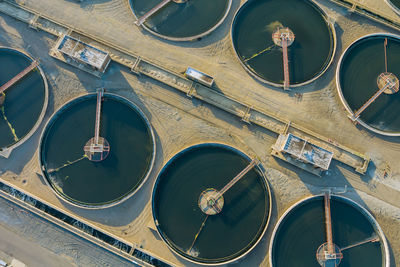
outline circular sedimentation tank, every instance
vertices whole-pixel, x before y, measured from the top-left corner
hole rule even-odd
[[[355,202],[345,197],[334,195],[330,195],[330,209],[333,243],[333,249],[339,256],[334,259],[328,257],[330,262],[337,262],[339,267],[390,267],[390,262],[388,245],[385,236],[377,222],[367,210]],[[270,244],[269,257],[271,267],[301,266],[314,267],[320,267],[323,262],[323,255],[318,254],[327,242],[326,232],[325,207],[324,196],[314,196],[300,201],[287,210],[278,222],[273,232]],[[328,266],[337,266],[335,265],[325,265]]]
[[[41,68],[37,66],[23,77],[0,94],[0,152],[5,151],[10,151],[20,145],[25,141],[36,131],[44,116],[48,102],[48,88],[45,76]],[[36,60],[24,52],[12,48],[0,47],[0,86],[2,87],[28,67]]]
[[[233,0],[171,0],[163,7],[145,20],[142,25],[148,31],[157,36],[168,40],[177,41],[188,41],[197,39],[209,34],[217,28],[224,20],[228,14]],[[138,20],[163,1],[161,0],[129,0],[132,11]]]
[[[211,143],[198,145],[187,148],[175,155],[163,168],[160,172],[154,186],[152,201],[153,215],[158,232],[162,238],[172,250],[190,261],[207,265],[216,265],[234,261],[248,253],[260,240],[265,232],[269,221],[271,209],[271,195],[268,183],[259,165],[252,165],[254,161],[243,153],[227,145]],[[220,196],[211,201],[204,201],[211,193],[222,192],[226,185],[232,186]],[[244,170],[248,171],[232,185],[231,180]]]
[[[232,25],[231,36],[234,49],[241,63],[248,72],[259,80],[277,87],[284,87],[284,76],[283,49],[276,37],[276,32],[283,29],[290,33],[288,43],[287,50],[290,87],[297,87],[312,82],[324,73],[332,62],[336,47],[335,29],[323,11],[312,0],[249,0],[243,4],[236,14]]]
[[[108,150],[101,159],[91,158],[92,155],[87,153],[87,146],[93,138],[95,130],[97,99],[95,94],[90,94],[78,97],[65,104],[51,117],[42,134],[39,150],[39,159],[45,179],[58,196],[74,205],[86,208],[103,208],[115,205],[125,200],[134,194],[146,180],[154,163],[155,153],[155,140],[152,128],[142,111],[130,101],[114,94],[104,93],[101,104],[101,115],[99,132],[101,141],[108,146]]]
[[[400,15],[400,0],[385,0],[385,1],[393,10],[395,12],[399,15]]]
[[[359,123],[363,126],[372,131],[383,135],[394,136],[400,136],[400,119],[398,115],[400,111],[400,93],[398,93],[400,72],[400,65],[396,63],[400,60],[400,37],[396,35],[380,33],[365,36],[352,43],[345,51],[341,57],[337,68],[336,77],[337,88],[341,100],[346,109],[350,113],[349,117],[354,121]]]

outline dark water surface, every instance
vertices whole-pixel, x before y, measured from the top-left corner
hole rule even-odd
[[[259,77],[272,83],[283,84],[283,68],[282,49],[274,44],[272,38],[272,34],[278,26],[282,25],[291,29],[295,36],[295,41],[288,49],[290,80],[290,84],[297,84],[305,82],[316,76],[325,70],[332,56],[334,46],[334,42],[332,33],[320,10],[308,0],[249,0],[240,9],[233,23],[232,36],[234,47],[238,55],[242,62],[251,57],[255,54],[269,47],[270,49],[256,57],[245,62],[245,66],[253,73]]]
[[[367,37],[359,41],[352,45],[344,56],[340,69],[340,84],[343,95],[349,106],[353,111],[357,110],[371,97],[379,90],[377,83],[377,78],[385,69],[384,42],[386,36],[378,35],[379,36]],[[369,125],[376,129],[388,132],[400,132],[400,93],[390,95],[383,93],[365,110],[360,114],[360,119]],[[388,37],[387,54],[388,71],[400,78],[400,40],[396,38]]]
[[[5,91],[5,102],[0,108],[0,149],[11,146],[28,134],[37,122],[42,111],[45,99],[45,84],[39,71],[35,68],[22,79]],[[32,60],[18,51],[0,48],[0,86],[6,83],[32,63]],[[5,121],[4,115],[15,131],[15,134],[18,140],[16,140],[6,120]],[[2,108],[4,108],[4,114],[3,113]]]
[[[400,0],[389,0],[393,5],[400,9]]]
[[[316,258],[316,252],[319,246],[326,242],[325,229],[324,201],[323,197],[316,197],[304,202],[290,211],[279,227],[276,235],[272,252],[273,264],[274,267],[285,267],[289,266],[304,267],[320,267]],[[369,220],[356,208],[339,198],[332,196],[331,203],[332,228],[333,234],[333,242],[341,248],[367,239],[371,237],[375,234],[375,230]],[[342,267],[378,267],[384,265],[380,241],[373,243],[368,243],[343,251],[343,258],[339,266]]]
[[[143,117],[132,107],[115,96],[106,95],[103,99],[101,118],[100,136],[107,139],[111,148],[110,153],[106,159],[100,162],[92,162],[85,158],[65,167],[53,172],[50,171],[73,161],[80,159],[84,154],[83,148],[86,142],[94,136],[94,130],[96,107],[96,94],[75,99],[71,104],[55,114],[55,118],[48,126],[43,136],[41,151],[41,161],[45,168],[46,178],[57,192],[69,200],[77,204],[100,205],[106,204],[120,199],[136,189],[143,181],[149,169],[153,152],[153,140],[149,129]]]
[[[192,37],[204,33],[216,25],[224,16],[228,12],[229,0],[190,0],[185,3],[179,4],[171,2],[147,19],[145,25],[155,32],[165,36],[177,38]],[[136,16],[140,18],[163,0],[130,0],[131,6]]]
[[[219,214],[209,216],[193,247],[191,255],[187,252],[206,217],[198,207],[198,199],[202,191],[208,188],[214,188],[219,190],[249,164],[249,160],[237,152],[225,146],[200,145],[186,150],[175,157],[166,165],[158,178],[153,195],[153,206],[154,216],[159,224],[159,231],[167,242],[176,251],[187,258],[205,263],[214,263],[226,261],[237,257],[248,250],[257,240],[263,232],[266,226],[270,210],[269,193],[265,180],[258,169],[254,168],[224,194],[225,204]]]

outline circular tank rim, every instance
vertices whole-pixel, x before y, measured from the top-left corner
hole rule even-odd
[[[309,84],[313,82],[323,75],[328,69],[331,65],[335,56],[337,47],[337,38],[336,34],[335,25],[329,18],[327,14],[323,10],[314,0],[306,0],[309,2],[320,12],[328,26],[332,35],[333,43],[333,48],[331,51],[330,59],[324,68],[315,76],[308,80],[301,83],[294,84],[290,84],[290,88],[295,88],[303,86]],[[235,47],[233,39],[233,27],[236,21],[238,13],[242,10],[242,8],[250,2],[249,0],[245,1],[236,12],[232,21],[230,34],[231,44],[235,55],[241,65],[246,71],[248,73],[254,78],[259,81],[265,84],[271,85],[278,88],[283,88],[285,84],[275,83],[267,80],[259,76],[251,71],[243,62],[240,58]]]
[[[42,146],[44,135],[47,129],[52,122],[57,118],[54,116],[68,107],[74,102],[81,99],[89,98],[96,95],[96,93],[83,94],[73,98],[68,101],[61,106],[51,115],[41,133],[38,151],[38,161],[40,168],[41,173],[46,183],[59,199],[73,206],[86,209],[103,209],[115,206],[125,201],[131,197],[139,191],[141,187],[145,184],[149,177],[154,165],[156,153],[156,145],[154,131],[147,117],[140,108],[131,101],[124,97],[113,93],[104,92],[104,96],[107,96],[121,101],[127,104],[136,111],[138,112],[145,122],[149,130],[153,144],[152,158],[150,162],[148,170],[144,176],[144,178],[137,188],[123,197],[111,202],[106,203],[98,205],[89,204],[76,201],[61,194],[52,186],[46,177],[44,167],[41,161]]]
[[[48,83],[45,75],[43,70],[42,69],[39,64],[36,68],[38,69],[42,78],[44,84],[45,94],[42,110],[36,122],[30,131],[21,139],[12,145],[6,147],[2,151],[0,147],[0,153],[2,153],[6,152],[11,153],[14,149],[18,147],[28,140],[36,131],[39,127],[43,120],[48,107],[49,97]],[[2,46],[0,46],[0,50],[9,50],[15,52],[17,52],[31,60],[34,61],[35,59],[30,55],[26,52],[20,49]]]
[[[390,260],[389,249],[387,241],[383,231],[377,221],[367,209],[353,200],[347,197],[334,194],[330,195],[333,196],[344,201],[348,203],[360,211],[368,220],[372,225],[374,229],[378,232],[381,242],[382,240],[384,253],[383,258],[385,262],[383,267],[390,267]],[[306,202],[315,198],[322,197],[325,195],[321,194],[317,194],[319,195],[309,196],[304,198],[298,201],[288,208],[280,217],[272,233],[268,251],[269,257],[269,263],[271,267],[273,267],[272,255],[272,251],[276,236],[280,226],[283,221],[287,216],[290,213],[297,207],[302,204],[305,204]]]
[[[186,260],[192,263],[198,264],[206,266],[217,266],[231,263],[235,262],[244,257],[254,249],[259,243],[263,237],[269,225],[272,211],[272,197],[269,182],[265,174],[260,166],[261,163],[257,166],[264,180],[269,197],[269,208],[268,206],[269,211],[265,226],[262,232],[254,244],[249,248],[242,254],[234,258],[227,261],[220,262],[214,263],[207,263],[193,260],[183,255],[173,248],[163,235],[160,230],[157,221],[154,210],[154,205],[155,189],[159,181],[160,174],[164,172],[167,167],[177,158],[183,154],[193,149],[204,146],[221,147],[225,148],[238,154],[244,157],[248,160],[252,160],[250,156],[242,151],[226,143],[220,142],[202,142],[186,146],[180,150],[171,157],[168,160],[158,173],[154,182],[152,190],[151,202],[153,222],[154,222],[157,229],[158,234],[170,250],[181,258]]]
[[[388,33],[380,32],[376,33],[374,33],[365,35],[357,39],[350,44],[343,52],[338,62],[337,68],[336,71],[336,86],[338,93],[340,99],[345,108],[350,115],[350,116],[354,115],[354,113],[348,104],[342,92],[342,89],[340,83],[340,70],[345,56],[349,49],[354,45],[360,41],[366,39],[373,37],[384,36],[392,37],[398,39],[400,42],[400,35]],[[388,132],[377,129],[369,125],[359,118],[355,120],[364,127],[369,130],[378,134],[384,135],[387,136],[400,136],[400,132]]]
[[[210,34],[214,31],[224,22],[230,11],[232,4],[232,0],[228,0],[228,6],[225,13],[221,19],[211,28],[204,32],[197,35],[185,37],[172,37],[158,33],[154,31],[148,27],[143,23],[141,26],[146,30],[152,34],[160,38],[171,41],[176,41],[181,42],[188,41],[192,41],[196,39],[201,38]],[[127,0],[131,11],[136,19],[137,21],[139,17],[136,14],[134,10],[130,1],[131,0]]]
[[[383,0],[385,1],[387,5],[389,5],[392,10],[398,15],[400,16],[400,9],[391,2],[393,1],[387,0]]]

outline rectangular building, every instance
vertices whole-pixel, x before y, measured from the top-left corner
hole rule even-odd
[[[288,162],[312,173],[320,176],[322,171],[328,170],[333,156],[333,152],[331,152],[307,141],[301,138],[289,133],[290,134],[280,134],[275,144],[272,148],[273,150],[271,154],[282,159]]]
[[[77,39],[67,35],[63,35],[57,42],[50,54],[55,57],[88,72],[89,72],[97,76],[99,76],[104,73],[111,60],[111,59],[108,53],[83,42]]]

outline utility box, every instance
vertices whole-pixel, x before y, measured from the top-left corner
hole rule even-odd
[[[190,67],[188,67],[185,73],[185,77],[204,85],[208,87],[210,87],[212,86],[214,82],[214,78],[204,73],[194,69]]]

